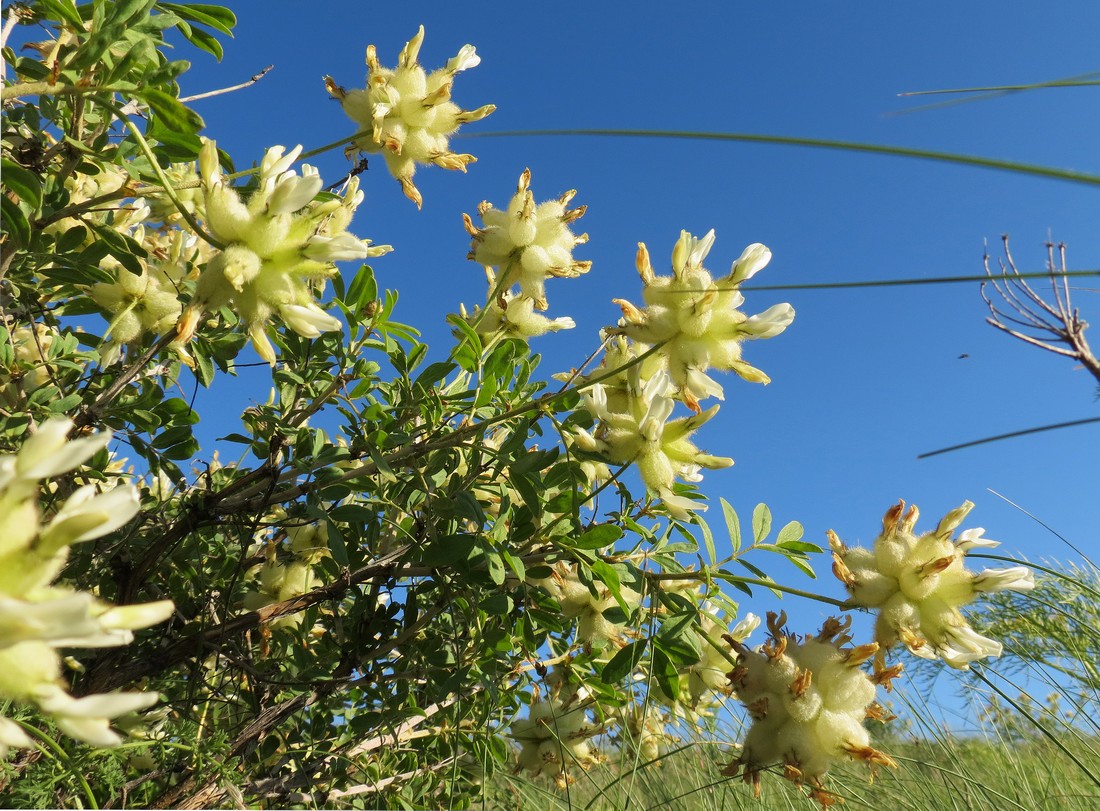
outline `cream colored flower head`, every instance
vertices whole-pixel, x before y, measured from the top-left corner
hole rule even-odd
[[[876,686],[860,666],[874,655],[877,644],[845,648],[852,639],[847,633],[851,620],[828,619],[816,636],[802,637],[789,633],[784,627],[787,615],[768,614],[769,641],[753,651],[732,638],[728,638],[738,655],[738,664],[728,676],[734,690],[752,720],[739,757],[722,773],[731,776],[741,775],[759,795],[761,771],[780,764],[787,780],[811,786],[811,795],[828,806],[835,798],[824,788],[823,779],[829,767],[838,760],[861,760],[871,765],[895,766],[893,759],[871,747],[864,721],[868,718],[884,719],[884,713],[875,700]]]
[[[885,513],[882,533],[875,539],[872,550],[846,546],[832,530],[827,533],[834,558],[833,572],[847,587],[852,605],[878,610],[875,637],[883,650],[901,641],[911,653],[926,658],[938,658],[955,668],[966,669],[970,662],[1002,653],[1000,642],[983,637],[972,629],[959,609],[984,592],[1033,589],[1035,585],[1031,571],[1026,566],[973,572],[965,567],[965,555],[970,548],[998,546],[997,542],[982,538],[983,529],[966,530],[955,540],[953,533],[974,506],[969,500],[943,517],[935,530],[918,535],[913,531],[920,512],[914,504],[906,510],[903,500]]]
[[[603,454],[612,464],[636,464],[640,475],[649,492],[658,497],[673,517],[687,519],[691,512],[706,510],[706,505],[673,493],[673,486],[677,478],[687,482],[701,482],[701,468],[718,469],[731,466],[734,460],[705,453],[692,442],[691,435],[717,414],[718,405],[691,416],[670,420],[675,403],[667,394],[670,387],[669,375],[662,371],[643,383],[640,379],[639,366],[634,366],[627,372],[635,378],[627,389],[636,393],[628,399],[626,411],[614,411],[602,385],[596,384],[583,391],[584,403],[590,414],[600,421],[593,435],[582,429],[574,429],[574,440],[580,449]]]
[[[711,396],[723,399],[723,388],[705,373],[711,368],[734,372],[750,382],[770,382],[768,376],[741,359],[741,344],[747,340],[772,337],[784,331],[794,318],[794,309],[788,304],[777,304],[759,315],[747,316],[738,309],[745,300],[738,287],[767,264],[771,256],[771,251],[761,244],[750,245],[734,263],[729,274],[716,281],[702,264],[716,239],[713,229],[700,239],[683,230],[672,252],[672,276],[656,276],[645,243],[639,243],[635,265],[644,282],[644,308],[639,308],[624,299],[616,299],[622,310],[621,333],[645,345],[663,344],[660,353],[683,402],[698,411],[698,400]]]
[[[253,346],[263,359],[274,365],[276,354],[266,333],[267,324],[276,317],[301,336],[310,339],[341,328],[340,321],[320,308],[314,293],[337,271],[334,262],[378,257],[393,249],[388,245],[374,246],[344,230],[363,196],[354,177],[340,198],[314,201],[324,184],[314,168],[304,164],[300,176],[290,168],[302,150],[299,145],[288,152],[281,146],[270,147],[261,163],[257,187],[246,200],[222,177],[214,141],[204,142],[199,161],[205,199],[206,227],[224,246],[209,262],[200,276],[194,299],[179,321],[180,340],[189,340],[204,312],[230,305],[246,324]]]
[[[139,342],[145,334],[163,335],[174,328],[182,312],[180,297],[185,279],[189,278],[193,267],[205,254],[201,240],[181,230],[164,233],[151,231],[139,226],[131,235],[148,249],[150,257],[143,263],[141,273],[135,274],[115,262],[105,263],[102,267],[115,275],[115,282],[101,282],[91,286],[88,292],[95,303],[106,312],[110,322],[100,348],[100,363],[107,367],[119,359],[122,347]],[[180,358],[190,366],[193,362],[182,346],[175,346]]]
[[[602,759],[590,740],[605,730],[591,721],[588,710],[592,702],[587,690],[560,681],[551,684],[551,694],[544,699],[532,701],[527,717],[514,721],[510,730],[511,737],[519,743],[518,768],[535,777],[541,776],[550,777],[563,786],[574,781],[570,772],[579,769],[586,770]],[[554,671],[546,681],[553,682]]]
[[[366,152],[382,154],[391,173],[400,183],[406,196],[420,207],[423,199],[412,179],[418,165],[434,165],[464,172],[468,164],[476,161],[475,156],[451,152],[448,139],[464,123],[480,120],[496,110],[493,104],[466,112],[450,100],[455,74],[481,63],[473,45],[465,45],[444,67],[428,73],[417,61],[424,38],[423,25],[400,52],[396,69],[385,68],[379,62],[374,44],[367,47],[366,58],[368,71],[365,89],[345,90],[330,77],[325,77],[326,89],[342,103],[345,113],[366,133],[355,139],[355,145]]]
[[[536,309],[547,310],[545,285],[548,278],[574,278],[590,270],[592,262],[574,260],[572,254],[576,246],[587,242],[588,234],[574,235],[569,226],[585,213],[586,207],[566,208],[577,192],[570,190],[557,199],[536,204],[530,188],[531,172],[526,168],[520,177],[517,190],[505,209],[496,209],[486,201],[477,207],[484,226],[477,228],[468,215],[463,215],[464,225],[473,239],[469,258],[488,268],[495,268],[501,289],[506,292],[518,284],[522,296],[533,301]]]
[[[109,727],[110,718],[156,703],[155,693],[128,693],[71,698],[59,685],[63,663],[58,648],[119,646],[133,640],[132,631],[165,621],[174,612],[171,600],[115,608],[86,593],[51,584],[64,567],[70,545],[96,539],[123,527],[140,508],[136,488],[126,484],[99,493],[94,485],[79,486],[54,512],[44,515],[39,505],[40,481],[74,471],[108,444],[109,431],[73,440],[67,438],[74,425],[69,419],[55,418],[41,424],[14,455],[0,455],[0,699],[31,703],[52,717],[64,733],[97,746],[114,746],[122,741]],[[32,745],[9,720],[0,715],[0,759],[9,747]]]

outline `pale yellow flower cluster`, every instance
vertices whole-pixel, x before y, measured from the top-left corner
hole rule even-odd
[[[468,258],[481,264],[485,269],[489,286],[486,305],[469,313],[462,307],[461,314],[482,335],[512,337],[524,340],[576,326],[572,318],[566,317],[551,319],[540,313],[547,309],[546,283],[549,278],[575,278],[591,269],[591,262],[574,260],[572,253],[576,246],[587,242],[587,234],[574,235],[569,226],[584,214],[586,207],[566,208],[577,192],[570,190],[557,199],[536,204],[530,188],[531,172],[526,168],[520,177],[516,192],[505,209],[497,209],[484,200],[477,209],[484,225],[476,227],[469,215],[463,215],[464,224],[473,241]]]
[[[109,257],[100,265],[115,275],[113,283],[99,282],[88,290],[93,301],[112,316],[100,348],[100,364],[107,367],[118,360],[125,345],[140,341],[145,334],[164,335],[173,330],[182,312],[180,296],[185,279],[193,278],[193,268],[209,254],[208,247],[196,237],[181,230],[166,232],[148,230],[139,225],[131,235],[149,251],[149,257],[138,274],[131,272]],[[177,342],[172,347],[180,359],[190,367],[195,363],[183,345]]]
[[[340,330],[341,322],[318,306],[314,292],[338,271],[333,262],[377,257],[393,250],[389,245],[373,246],[345,230],[363,197],[355,177],[350,179],[342,197],[319,202],[314,199],[324,184],[314,168],[304,164],[301,177],[290,168],[301,152],[300,145],[289,152],[279,145],[268,149],[260,165],[258,188],[245,201],[238,190],[227,184],[220,170],[215,142],[206,140],[200,154],[200,173],[202,178],[207,229],[224,245],[201,272],[193,300],[179,319],[180,341],[189,341],[204,313],[230,305],[246,324],[253,347],[271,365],[277,357],[265,330],[272,318],[278,317],[293,331],[306,338],[318,338],[323,332]]]
[[[171,600],[115,608],[86,593],[51,584],[65,566],[70,546],[107,535],[130,521],[139,509],[137,490],[127,484],[99,493],[94,485],[79,486],[54,513],[44,516],[38,504],[42,481],[73,471],[106,446],[109,432],[68,441],[72,421],[57,417],[39,426],[15,455],[0,456],[0,698],[33,704],[52,717],[64,733],[97,746],[113,746],[122,740],[108,725],[111,718],[149,707],[159,699],[154,693],[118,693],[72,698],[60,684],[62,661],[57,649],[71,647],[100,647],[124,645],[133,640],[132,631],[164,621],[174,611]],[[30,741],[15,723],[0,716],[0,758],[10,746],[30,746]]]
[[[645,307],[640,309],[624,299],[616,299],[624,314],[616,329],[608,331],[606,356],[597,370],[583,379],[601,379],[585,392],[585,406],[598,423],[595,432],[576,431],[577,447],[599,453],[615,464],[636,463],[647,490],[662,501],[671,516],[684,520],[707,506],[673,492],[675,481],[700,482],[700,470],[729,467],[734,460],[705,453],[690,440],[691,434],[718,412],[717,404],[704,411],[698,401],[707,397],[725,398],[723,388],[706,373],[711,369],[731,370],[750,381],[767,383],[770,378],[741,359],[741,344],[746,340],[777,336],[793,321],[794,309],[782,303],[750,318],[737,309],[745,300],[738,287],[767,264],[772,253],[760,243],[748,246],[726,276],[716,281],[702,265],[715,240],[713,229],[700,239],[683,230],[672,252],[672,276],[659,276],[654,272],[646,246],[640,242],[635,264],[644,284]],[[686,404],[695,416],[670,421],[676,399]]]
[[[551,574],[544,578],[528,580],[531,585],[541,586],[561,605],[563,616],[578,619],[577,640],[597,652],[607,649],[614,651],[624,646],[633,633],[625,622],[615,622],[604,616],[605,612],[620,605],[607,588],[598,583],[593,584],[595,591],[581,580],[576,564],[560,560],[552,568]],[[642,594],[624,585],[620,590],[620,596],[632,611],[641,604]]]
[[[601,761],[601,756],[590,740],[605,730],[590,719],[588,710],[592,703],[588,689],[568,683],[561,671],[553,671],[546,680],[551,686],[551,695],[545,699],[532,701],[527,717],[513,722],[510,734],[520,745],[517,771],[524,771],[534,777],[541,776],[552,777],[560,787],[574,781],[569,771],[574,768],[587,769]]]
[[[243,606],[246,610],[253,611],[276,602],[281,602],[307,593],[320,584],[313,565],[322,558],[329,555],[328,526],[326,522],[308,523],[293,523],[279,507],[272,515],[268,516],[269,520],[287,522],[285,529],[291,556],[289,560],[279,560],[277,555],[278,547],[274,538],[268,539],[264,546],[265,562],[247,572],[247,578],[255,582],[256,590],[245,594]],[[299,612],[275,619],[268,624],[273,628],[295,628],[300,625],[303,615]]]
[[[913,531],[920,511],[913,504],[907,511],[902,501],[885,512],[882,532],[875,540],[872,549],[848,548],[831,529],[828,534],[834,560],[833,573],[847,586],[851,605],[878,610],[874,637],[884,651],[899,641],[912,653],[925,659],[941,659],[953,668],[966,669],[972,661],[1001,654],[1002,644],[976,633],[959,610],[982,593],[1004,590],[1028,591],[1035,587],[1032,571],[1023,566],[974,572],[965,568],[965,555],[970,549],[995,547],[999,543],[982,537],[982,528],[963,531],[955,541],[952,534],[975,505],[967,501],[943,517],[934,531],[918,535]]]
[[[834,800],[821,782],[831,764],[840,759],[862,760],[872,765],[896,766],[891,758],[871,746],[865,718],[884,718],[884,711],[875,703],[876,685],[859,667],[877,652],[877,644],[844,648],[852,639],[847,633],[851,620],[828,619],[817,636],[802,638],[785,630],[786,615],[768,614],[769,641],[754,651],[735,641],[739,663],[729,677],[740,701],[745,705],[752,723],[744,741],[741,756],[722,772],[733,777],[740,773],[759,795],[761,771],[781,763],[785,777],[798,785],[809,784],[813,796],[828,805]]]
[[[40,322],[29,325],[19,325],[10,330],[8,337],[11,348],[11,362],[0,369],[0,401],[9,409],[20,408],[26,397],[48,382],[54,367],[50,362],[52,348],[59,337],[56,328]]]
[[[450,100],[455,74],[481,63],[474,47],[466,44],[443,68],[427,73],[417,60],[424,37],[424,29],[422,25],[416,34],[400,52],[396,69],[385,68],[379,63],[374,45],[368,46],[366,54],[368,72],[365,89],[346,90],[325,76],[327,90],[340,101],[346,114],[364,130],[370,131],[355,140],[355,145],[368,153],[381,153],[392,175],[399,181],[406,196],[420,208],[423,199],[412,179],[418,165],[432,165],[465,172],[468,164],[476,160],[473,155],[453,153],[449,147],[449,137],[464,123],[480,120],[494,111],[496,106],[490,104],[466,112]]]

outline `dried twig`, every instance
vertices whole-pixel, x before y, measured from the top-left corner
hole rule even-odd
[[[1053,303],[1037,294],[1021,275],[1011,253],[1007,235],[1003,239],[1004,259],[1000,260],[1000,274],[994,274],[990,267],[990,256],[986,254],[984,261],[988,282],[982,284],[982,295],[992,315],[986,319],[989,324],[1024,342],[1077,361],[1100,383],[1100,361],[1093,353],[1085,336],[1088,325],[1072,305],[1067,277],[1065,244],[1058,244],[1058,261],[1056,265],[1054,243],[1047,242],[1048,259],[1047,268],[1051,285]],[[995,302],[986,291],[986,283],[992,285],[1003,302]]]
[[[264,77],[268,72],[274,68],[273,64],[265,67],[258,73],[254,75],[247,81],[233,86],[185,97],[178,99],[182,103],[188,103],[228,93],[247,88],[254,84]]]

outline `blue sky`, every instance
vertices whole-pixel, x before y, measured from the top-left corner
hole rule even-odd
[[[427,28],[420,61],[437,68],[467,42],[476,45],[483,64],[457,77],[454,99],[466,109],[494,102],[499,111],[467,132],[552,128],[633,128],[796,135],[953,151],[1100,173],[1095,151],[1097,88],[1044,90],[925,110],[896,94],[911,90],[1036,82],[1095,71],[1100,5],[1092,2],[1030,3],[733,3],[537,5],[512,3],[320,4],[281,1],[236,3],[239,26],[221,65],[200,54],[182,80],[184,95],[241,82],[271,62],[276,69],[248,90],[196,103],[213,136],[244,167],[272,144],[319,146],[355,130],[321,84],[326,72],[347,88],[363,84],[365,46],[373,42],[386,66],[422,22]],[[577,329],[536,340],[547,374],[574,366],[596,346],[598,329],[618,318],[615,296],[640,301],[640,282],[632,266],[636,242],[645,241],[662,273],[680,229],[718,232],[707,266],[722,274],[748,243],[765,242],[775,255],[756,285],[980,274],[984,240],[996,254],[1006,232],[1023,269],[1042,270],[1047,236],[1068,243],[1072,269],[1100,268],[1100,247],[1095,238],[1100,188],[927,161],[775,146],[647,139],[534,137],[457,139],[452,145],[479,157],[467,175],[432,169],[417,173],[425,208],[418,213],[376,158],[362,179],[367,196],[351,231],[397,250],[373,263],[380,283],[402,292],[397,319],[422,328],[438,359],[450,346],[444,315],[484,299],[483,275],[465,256],[470,244],[459,219],[484,199],[505,205],[523,168],[531,167],[536,201],[576,188],[589,213],[577,224],[592,237],[576,254],[595,263],[588,276],[549,284],[550,316],[573,316]],[[797,518],[817,544],[831,527],[849,542],[871,542],[885,509],[901,497],[920,505],[926,527],[967,498],[978,504],[966,526],[984,526],[1008,554],[1071,559],[1071,551],[987,488],[1001,492],[1052,525],[1087,553],[1100,558],[1094,519],[1100,473],[1097,424],[1041,434],[917,461],[917,454],[980,437],[1097,414],[1095,382],[1072,362],[1018,343],[987,326],[977,283],[917,287],[745,292],[751,313],[788,300],[798,310],[794,325],[778,338],[746,345],[746,359],[773,377],[767,388],[725,376],[726,401],[699,444],[737,460],[733,469],[708,473],[704,487],[711,498],[725,497],[746,517],[760,500],[771,505],[778,525]],[[266,371],[245,372],[237,389],[244,401],[267,399]],[[1084,315],[1100,323],[1097,282],[1083,281],[1076,300]],[[196,404],[212,436],[234,429],[214,423],[215,394],[200,391]],[[327,181],[337,180],[349,164],[337,150],[315,161]],[[794,569],[777,560],[773,574],[807,586]],[[822,559],[822,589],[841,595]],[[813,606],[803,609],[809,625],[828,612]]]

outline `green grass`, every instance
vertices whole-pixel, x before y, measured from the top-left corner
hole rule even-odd
[[[843,766],[830,773],[830,789],[845,801],[845,807],[902,811],[906,809],[966,809],[970,811],[991,811],[1053,809],[1092,811],[1100,806],[1100,789],[1054,744],[1038,734],[1023,740],[993,728],[982,735],[960,737],[952,735],[883,744],[899,763],[898,770],[881,769],[873,784],[868,783],[866,770],[856,766]],[[547,811],[589,808],[598,811],[617,809],[682,809],[688,811],[703,809],[808,809],[816,806],[779,775],[765,775],[760,800],[754,799],[749,785],[720,776],[720,769],[734,757],[732,748],[698,741],[657,762],[643,765],[631,774],[606,765],[580,775],[567,790],[514,775],[502,775],[487,792],[484,807]],[[1069,736],[1069,747],[1096,763],[1100,738]]]
[[[880,769],[872,784],[862,764],[843,764],[831,770],[826,783],[848,808],[893,811],[957,809],[961,811],[1093,811],[1100,808],[1100,681],[1097,677],[1097,657],[1100,651],[1100,571],[1091,565],[1037,566],[1037,587],[1032,593],[997,593],[971,616],[979,630],[1005,642],[1003,658],[976,666],[971,674],[940,673],[929,663],[913,662],[904,688],[889,697],[900,720],[873,727],[874,746],[895,757],[898,769]],[[486,789],[481,806],[521,811],[682,809],[688,811],[719,809],[811,809],[817,806],[777,772],[763,775],[761,798],[755,799],[750,785],[722,776],[721,769],[735,758],[739,729],[726,727],[714,733],[681,730],[681,743],[670,745],[659,762],[616,765],[613,757],[586,772],[575,771],[573,784],[560,789],[551,782],[501,772]],[[947,708],[927,702],[947,689],[963,697]]]

